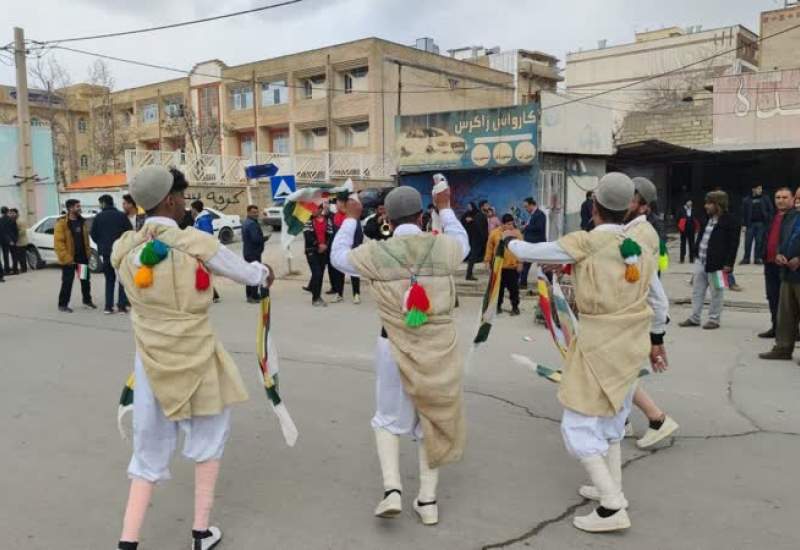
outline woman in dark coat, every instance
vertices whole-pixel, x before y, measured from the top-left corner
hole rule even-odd
[[[474,264],[482,262],[485,254],[485,250],[488,237],[488,222],[485,216],[474,202],[470,202],[467,211],[462,215],[461,222],[468,234],[470,246],[470,253],[467,259],[468,265],[466,276],[466,280],[478,280],[473,274]]]

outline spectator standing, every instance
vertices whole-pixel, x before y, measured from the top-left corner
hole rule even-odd
[[[260,263],[264,249],[265,241],[262,229],[259,220],[259,209],[257,205],[249,205],[247,208],[247,215],[242,226],[243,255],[245,261],[249,263],[256,262]],[[245,286],[247,303],[259,303],[259,288],[256,286]]]
[[[474,202],[470,202],[466,212],[462,216],[460,221],[467,232],[470,244],[470,252],[467,258],[468,265],[466,275],[466,280],[475,281],[477,280],[473,273],[474,265],[484,260],[488,237],[488,222],[485,216]]]
[[[122,205],[123,211],[128,218],[133,230],[139,231],[144,224],[147,215],[139,213],[138,205],[130,194],[123,195]]]
[[[728,194],[722,191],[712,191],[707,194],[704,205],[708,218],[698,237],[698,256],[693,273],[692,315],[686,320],[680,323],[679,326],[686,327],[700,326],[702,310],[707,289],[711,289],[711,302],[708,321],[703,325],[703,329],[716,329],[720,327],[721,314],[723,306],[724,291],[712,283],[712,278],[716,272],[721,271],[731,274],[738,249],[740,238],[740,225],[732,215],[728,213]]]
[[[329,213],[329,225],[332,231],[331,236],[328,243],[331,243],[342,224],[347,219],[346,208],[346,204],[348,199],[349,193],[347,192],[337,195],[335,205],[335,212]],[[328,270],[331,287],[331,289],[328,293],[333,295],[332,302],[337,303],[342,302],[346,277],[344,273],[335,268],[330,262],[330,254],[328,254]],[[351,277],[351,281],[353,292],[353,301],[356,305],[360,303],[360,277]],[[360,222],[356,228],[354,247],[363,243],[364,235]]]
[[[3,270],[6,275],[13,274],[13,264],[14,260],[13,249],[13,244],[16,240],[16,223],[11,219],[9,207],[3,206],[0,210],[0,246],[2,247],[3,265]]]
[[[20,218],[18,208],[11,208],[8,213],[15,224],[16,233],[16,240],[12,245],[12,253],[14,260],[14,272],[19,272],[26,273],[28,267],[26,250],[29,244],[27,233],[27,224]]]
[[[767,225],[766,244],[764,259],[764,268],[765,288],[771,316],[771,325],[768,330],[759,334],[759,338],[776,338],[777,314],[781,284],[781,267],[777,262],[778,251],[781,241],[781,234],[783,221],[788,212],[793,211],[794,198],[791,189],[784,187],[777,190],[775,194],[775,214]]]
[[[686,255],[688,249],[690,263],[694,263],[696,255],[695,239],[700,227],[700,223],[696,218],[693,209],[693,201],[689,198],[681,208],[677,217],[677,224],[680,235],[680,263],[684,264]]]
[[[105,280],[105,299],[104,314],[114,314],[114,296],[115,286],[118,286],[117,308],[120,313],[126,313],[128,309],[128,303],[126,294],[121,282],[117,285],[116,273],[111,263],[111,253],[113,245],[124,233],[133,229],[128,217],[115,207],[113,199],[110,195],[106,194],[98,198],[101,210],[94,218],[90,233],[91,238],[97,245]]]
[[[316,307],[326,307],[327,303],[321,297],[325,269],[328,264],[329,249],[332,233],[329,220],[324,211],[324,205],[320,205],[316,213],[306,225],[304,229],[305,253],[311,271],[310,290],[312,294],[312,305]]]
[[[764,252],[763,240],[768,222],[774,214],[773,206],[769,198],[763,195],[762,185],[758,184],[752,187],[752,195],[743,199],[742,210],[742,222],[746,229],[744,257],[740,263],[744,265],[751,263],[751,254],[756,264],[761,264]],[[755,244],[755,250],[751,249]]]
[[[58,302],[59,311],[69,313],[74,312],[69,306],[73,283],[77,273],[85,273],[85,277],[80,277],[80,282],[83,304],[90,309],[98,309],[92,300],[88,264],[91,251],[89,240],[89,233],[86,221],[81,214],[81,205],[79,200],[69,198],[66,202],[66,214],[57,220],[54,230],[54,248],[58,261],[62,268],[62,279]],[[83,266],[80,270],[78,266]]]
[[[594,227],[594,223],[592,214],[593,198],[593,191],[586,191],[586,200],[582,203],[580,211],[581,221],[581,228],[585,231],[591,231]]]
[[[490,206],[488,209],[488,229],[490,233],[495,229],[503,225],[499,217],[498,217],[494,208]]]
[[[211,213],[205,210],[204,203],[200,200],[196,200],[191,203],[191,216],[193,220],[193,224],[194,228],[214,236],[213,220]],[[213,289],[213,302],[217,304],[220,300],[220,297],[215,287]]]
[[[546,215],[539,209],[537,203],[532,197],[528,197],[523,202],[523,206],[529,215],[529,219],[522,232],[523,238],[526,242],[535,243],[545,242],[547,221]],[[523,262],[520,275],[520,281],[519,288],[523,290],[528,289],[528,278],[531,266],[531,262]]]
[[[521,267],[519,260],[507,247],[503,257],[500,287],[497,304],[497,314],[502,313],[502,305],[506,288],[512,305],[511,316],[520,315],[519,306],[520,301],[519,274]],[[496,248],[500,241],[509,236],[515,239],[522,239],[522,235],[516,227],[513,215],[508,213],[502,216],[502,226],[495,229],[489,236],[486,247],[484,261],[490,270]]]

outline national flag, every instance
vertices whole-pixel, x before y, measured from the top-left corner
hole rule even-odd
[[[730,287],[729,273],[722,270],[712,272],[711,281],[713,286],[716,290],[729,289]]]
[[[577,337],[578,329],[578,324],[576,316],[569,304],[557,279],[554,277],[552,285],[553,294],[552,295],[553,304],[557,312],[557,322],[564,339],[564,343],[567,349],[572,341]]]
[[[563,357],[565,357],[568,349],[568,342],[563,330],[558,322],[558,315],[554,301],[550,291],[550,285],[543,271],[540,268],[537,275],[537,285],[539,297],[539,306],[545,321],[545,324],[552,336],[557,348]],[[563,301],[567,309],[570,308],[564,299]],[[563,292],[561,296],[563,299]]]
[[[80,280],[84,281],[88,281],[90,277],[90,272],[88,264],[77,264],[76,275]]]
[[[133,406],[135,379],[134,373],[131,373],[128,378],[123,388],[119,401],[117,421],[118,429],[122,439],[127,441],[131,439],[130,431],[124,427],[123,422],[124,416],[133,410]]]
[[[492,326],[492,322],[496,314],[496,309],[501,283],[501,278],[502,270],[506,248],[505,240],[500,239],[495,250],[489,279],[483,300],[482,307],[479,319],[479,325],[477,333],[473,341],[476,346],[487,341]]]
[[[325,186],[320,186],[301,188],[287,196],[284,203],[281,237],[281,243],[284,250],[287,253],[295,237],[303,232],[305,226],[323,202],[333,196],[343,195],[352,196],[354,187],[352,180],[348,178],[344,185],[335,187]]]

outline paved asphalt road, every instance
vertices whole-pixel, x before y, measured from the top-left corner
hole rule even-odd
[[[672,368],[668,374],[645,378],[646,387],[681,425],[679,436],[654,452],[640,453],[629,439],[624,445],[625,487],[634,528],[621,535],[591,536],[575,531],[570,522],[573,512],[590,509],[575,492],[583,478],[581,467],[564,452],[558,425],[559,412],[554,386],[510,362],[509,352],[526,353],[546,364],[558,365],[556,352],[543,328],[532,323],[532,302],[525,302],[523,318],[500,317],[490,342],[476,354],[466,380],[469,441],[464,461],[443,469],[440,486],[441,524],[429,529],[419,524],[409,506],[417,486],[416,450],[410,441],[401,445],[407,510],[396,521],[376,520],[371,514],[382,490],[369,420],[374,406],[371,352],[379,326],[371,298],[356,306],[348,302],[314,310],[298,281],[278,281],[274,288],[274,329],[281,356],[283,396],[300,428],[300,439],[295,449],[286,449],[256,379],[254,353],[256,308],[244,303],[244,290],[224,281],[217,283],[224,301],[213,308],[213,323],[250,384],[251,400],[235,410],[232,436],[224,459],[213,520],[226,531],[221,549],[325,549],[348,550],[524,548],[549,549],[800,549],[797,521],[800,504],[800,367],[790,362],[761,362],[755,355],[770,345],[754,337],[767,320],[764,313],[725,312],[722,330],[708,332],[671,326],[667,339]],[[13,278],[0,287],[0,354],[3,377],[0,404],[4,443],[0,457],[0,528],[2,548],[32,550],[111,550],[117,540],[127,489],[125,470],[131,449],[117,435],[114,416],[121,386],[132,367],[134,349],[129,320],[123,315],[108,316],[76,306],[72,316],[56,312],[59,270],[48,269]],[[192,467],[176,456],[172,480],[158,488],[143,533],[142,550],[187,549],[192,517]],[[473,331],[479,299],[466,298],[457,314],[464,349]],[[93,276],[93,293],[100,304],[102,277]],[[640,433],[646,424],[637,412],[632,420]],[[673,309],[673,319],[682,319],[687,311]]]

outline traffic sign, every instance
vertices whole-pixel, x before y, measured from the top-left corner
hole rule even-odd
[[[295,175],[282,175],[280,176],[274,176],[270,178],[273,201],[284,201],[291,193],[295,192],[296,188]]]

